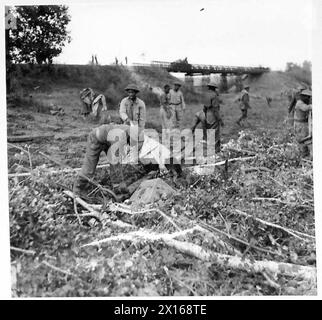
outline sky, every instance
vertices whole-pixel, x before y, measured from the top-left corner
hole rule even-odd
[[[313,6],[312,1],[303,0],[172,0],[108,0],[103,2],[75,1],[68,4],[71,21],[68,26],[72,40],[63,50],[62,54],[55,59],[56,63],[77,64],[87,64],[91,59],[92,54],[96,54],[100,64],[109,64],[114,62],[115,57],[124,63],[127,55],[129,63],[147,63],[152,60],[171,61],[187,57],[190,63],[253,66],[263,65],[276,70],[283,70],[287,62],[301,63],[305,60],[311,60],[312,54],[312,14]]]

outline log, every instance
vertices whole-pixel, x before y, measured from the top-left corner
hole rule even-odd
[[[181,252],[197,258],[203,261],[208,261],[216,264],[222,267],[225,267],[257,273],[261,273],[265,272],[287,276],[296,277],[300,277],[307,280],[316,281],[316,268],[312,267],[292,264],[288,263],[271,261],[259,261],[247,259],[247,258],[212,252],[208,251],[197,245],[191,243],[174,240],[175,236],[187,234],[188,232],[192,232],[196,228],[192,228],[171,234],[157,234],[146,231],[139,231],[115,236],[86,244],[81,247],[83,247],[102,244],[113,241],[130,241],[134,242],[147,241],[162,241],[167,245]]]
[[[26,135],[22,136],[8,136],[7,138],[7,142],[16,143],[22,142],[31,141],[39,139],[42,139],[51,138],[55,136],[52,134],[44,134],[42,135],[36,135],[30,136]]]

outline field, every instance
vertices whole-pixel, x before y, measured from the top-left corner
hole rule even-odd
[[[111,77],[93,79],[90,73],[86,79],[83,72],[61,68],[67,74],[61,78],[21,74],[15,78],[16,90],[8,97],[7,120],[8,136],[30,135],[43,136],[31,142],[8,144],[9,199],[13,295],[22,297],[39,296],[103,296],[272,295],[316,295],[313,187],[313,162],[301,160],[292,134],[285,124],[287,100],[284,92],[297,86],[297,81],[282,73],[272,72],[257,79],[247,79],[251,86],[251,107],[248,121],[242,129],[235,123],[240,115],[235,92],[220,95],[223,101],[221,109],[225,125],[221,132],[224,148],[220,156],[223,160],[239,157],[255,156],[248,161],[230,163],[228,167],[218,166],[210,176],[200,176],[185,169],[184,177],[164,176],[164,180],[179,191],[177,195],[161,200],[148,208],[149,212],[144,213],[138,208],[129,213],[127,205],[114,207],[109,198],[101,195],[95,187],[87,199],[87,209],[77,206],[81,222],[77,218],[72,200],[66,193],[71,187],[76,173],[68,168],[80,168],[85,151],[87,134],[98,124],[95,118],[84,120],[80,117],[79,90],[88,85],[106,94],[112,117],[117,117],[116,103],[124,94],[122,90],[128,80],[156,87],[174,79],[168,74],[157,77],[155,72],[126,70],[121,72],[107,69]],[[184,127],[190,127],[194,113],[205,103],[203,95],[190,88],[184,88],[185,95],[189,96],[184,122]],[[160,129],[158,101],[146,88],[141,94],[147,103],[147,127]],[[97,170],[95,181],[109,187],[121,181],[120,172],[103,168]],[[123,177],[136,175],[131,168],[124,168]],[[53,105],[61,107],[64,112],[52,114]],[[272,97],[271,107],[267,104],[266,97]],[[99,164],[107,163],[103,153]],[[263,262],[264,267],[259,268],[259,261]]]

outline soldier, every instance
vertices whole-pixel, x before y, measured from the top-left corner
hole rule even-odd
[[[167,83],[164,87],[164,92],[161,94],[160,99],[160,115],[161,119],[162,129],[172,129],[174,126],[174,120],[175,110],[171,108],[169,104],[170,100],[170,87]]]
[[[251,108],[249,102],[249,85],[246,85],[242,91],[239,99],[240,103],[240,107],[242,114],[241,116],[236,123],[240,126],[241,126],[241,121],[247,119],[247,113],[249,108]]]
[[[184,113],[186,107],[183,95],[180,89],[181,85],[182,84],[178,81],[174,83],[174,89],[170,89],[170,100],[169,104],[174,111],[175,117],[175,126],[180,129],[182,129],[182,124]]]
[[[104,95],[95,93],[91,88],[84,88],[80,93],[80,98],[83,103],[83,108],[82,106],[81,114],[83,115],[84,119],[89,116],[91,112],[97,120],[98,119],[101,124],[106,123],[109,117],[108,113],[107,115],[107,110],[106,99]]]
[[[113,155],[108,153],[112,144],[117,143],[116,147],[120,150],[127,144],[138,145],[140,148],[143,144],[139,142],[139,136],[143,134],[139,132],[138,127],[132,127],[125,125],[106,124],[93,129],[88,136],[87,143],[86,152],[80,174],[77,177],[74,183],[73,191],[77,194],[81,192],[85,188],[88,183],[86,177],[90,179],[94,176],[101,152],[104,151],[108,157],[109,163],[115,162]],[[119,140],[115,142],[117,136]]]
[[[300,151],[303,157],[308,156],[309,154],[309,150],[308,145],[303,142],[308,138],[309,134],[309,127],[308,123],[309,113],[312,109],[312,105],[310,103],[312,94],[310,90],[303,90],[299,95],[299,99],[295,105],[294,120],[294,130],[296,139],[299,144]]]
[[[211,92],[209,104],[205,105],[204,106],[203,110],[195,114],[194,123],[191,129],[193,133],[200,122],[203,130],[203,137],[205,141],[207,138],[207,129],[215,129],[215,151],[218,152],[220,151],[220,126],[225,126],[219,112],[220,108],[220,104],[221,100],[219,99],[219,95],[217,91],[218,86],[214,83],[208,83],[208,88]]]
[[[293,91],[291,96],[290,98],[290,102],[288,108],[288,123],[290,127],[294,127],[294,116],[295,106],[298,100],[299,100],[299,96],[302,91],[306,89],[304,86],[298,86],[298,88],[294,91]]]
[[[143,131],[139,127],[134,125],[130,126],[126,125],[106,124],[93,129],[90,133],[88,137],[85,157],[83,163],[80,174],[76,178],[73,188],[74,194],[79,194],[87,188],[88,180],[93,178],[102,150],[106,153],[108,162],[112,164],[118,164],[122,165],[127,163],[136,164],[140,163],[147,166],[151,164],[157,165],[161,171],[167,171],[166,166],[170,157],[170,151],[156,140],[144,135]],[[182,166],[178,165],[175,169],[180,174]]]
[[[120,103],[120,107],[119,111],[120,117],[124,124],[131,125],[136,125],[142,130],[144,129],[146,120],[146,108],[145,104],[142,100],[137,97],[138,92],[140,91],[135,84],[129,84],[125,89],[128,95],[128,97],[123,98]]]

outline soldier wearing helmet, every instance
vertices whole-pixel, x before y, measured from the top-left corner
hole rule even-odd
[[[300,152],[304,157],[309,155],[309,150],[308,145],[303,142],[309,136],[310,130],[308,122],[310,113],[312,109],[311,99],[312,95],[312,91],[307,89],[302,91],[301,91],[299,95],[299,99],[295,105],[294,120],[294,130],[296,139],[299,144]]]
[[[120,103],[119,113],[122,120],[124,124],[131,125],[136,125],[142,130],[144,129],[146,120],[146,107],[144,101],[138,98],[137,95],[140,90],[135,84],[129,84],[125,89],[128,95],[128,97],[123,98]]]

